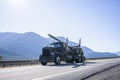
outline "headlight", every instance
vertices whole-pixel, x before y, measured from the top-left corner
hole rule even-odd
[[[54,53],[51,53],[51,55],[54,55]]]

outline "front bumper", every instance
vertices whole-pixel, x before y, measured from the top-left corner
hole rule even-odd
[[[40,61],[43,62],[53,62],[55,58],[55,56],[54,55],[46,56],[40,55]]]

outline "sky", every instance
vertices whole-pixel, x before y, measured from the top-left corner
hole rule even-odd
[[[120,51],[120,0],[0,0],[0,32],[16,32],[20,33],[31,32],[31,31],[36,33],[39,34],[44,37],[48,37],[47,33],[49,33],[55,36],[63,36],[67,38],[67,37],[72,41],[78,42],[79,38],[83,39],[82,40],[82,45],[90,48],[95,51],[104,52],[115,52]]]

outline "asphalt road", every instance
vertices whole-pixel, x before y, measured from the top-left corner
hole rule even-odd
[[[50,63],[45,66],[40,65],[28,66],[20,67],[4,68],[0,68],[0,80],[79,80],[84,78],[90,75],[91,74],[92,74],[99,71],[104,70],[104,69],[114,65],[120,64],[120,58],[115,58],[117,59],[108,59],[96,60],[92,60],[86,61],[86,63],[85,64],[81,63],[74,64],[76,63],[70,64],[63,63],[60,65],[54,65],[54,63]]]

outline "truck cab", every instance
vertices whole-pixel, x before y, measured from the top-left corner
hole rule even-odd
[[[60,64],[61,61],[64,60],[66,55],[65,54],[65,44],[60,42],[53,42],[55,43],[51,43],[50,46],[42,48],[42,55],[40,55],[40,60],[42,65],[46,65],[48,61],[49,62],[55,62],[55,64]]]

